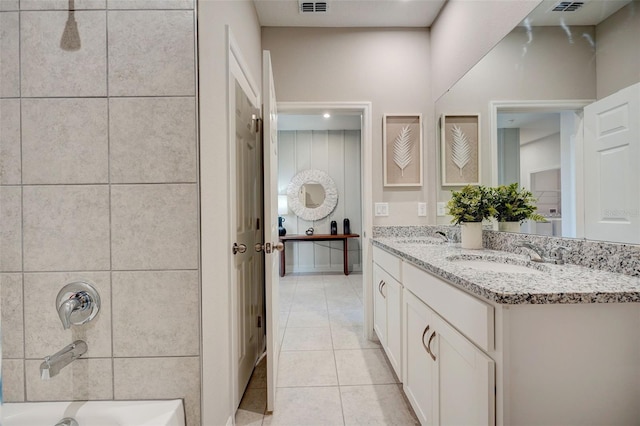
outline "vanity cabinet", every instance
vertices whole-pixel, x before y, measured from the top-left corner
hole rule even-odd
[[[396,374],[399,379],[402,375],[402,286],[400,281],[401,259],[374,247],[373,254],[374,263],[373,268],[374,322],[374,329]]]
[[[449,324],[438,314],[405,288],[403,296],[404,332],[403,389],[421,423],[425,425],[495,425],[495,362]]]

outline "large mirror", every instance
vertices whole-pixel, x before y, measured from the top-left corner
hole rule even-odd
[[[305,220],[311,221],[320,220],[329,215],[336,207],[338,200],[338,192],[334,181],[326,172],[319,170],[311,169],[302,171],[294,176],[287,187],[287,194],[288,204],[291,210],[299,217]]]
[[[435,103],[436,118],[444,114],[479,113],[481,117],[481,184],[494,185],[516,182],[535,193],[540,213],[548,219],[546,223],[524,223],[521,232],[640,244],[640,138],[638,134],[640,114],[637,108],[640,101],[640,0],[594,0],[582,2],[565,2],[545,0]],[[438,202],[449,200],[451,187],[439,186]],[[618,96],[627,96],[636,109],[624,110]],[[438,217],[438,223],[447,223],[446,217]]]

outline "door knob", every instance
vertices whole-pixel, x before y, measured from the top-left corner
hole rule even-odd
[[[247,248],[245,244],[241,244],[239,245],[236,243],[233,244],[232,250],[234,255],[238,253],[242,253],[241,254],[246,252]]]
[[[284,248],[284,243],[280,242],[273,244],[268,242],[263,244],[259,243],[256,243],[254,247],[256,252],[264,251],[266,254],[270,254],[274,251],[282,251]]]

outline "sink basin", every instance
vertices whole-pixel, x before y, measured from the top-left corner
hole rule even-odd
[[[483,256],[451,256],[446,259],[460,266],[480,271],[498,272],[505,273],[530,274],[540,274],[546,272],[546,268],[542,265],[536,264],[529,262],[521,261],[517,259]]]

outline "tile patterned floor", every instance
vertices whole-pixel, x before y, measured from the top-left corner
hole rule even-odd
[[[276,399],[277,410],[272,414],[266,416],[266,361],[262,361],[255,370],[236,415],[236,425],[293,425],[297,426],[326,425],[415,425],[419,424],[403,394],[401,385],[395,376],[379,344],[363,338],[362,275],[323,274],[319,275],[288,275],[280,281],[281,334],[282,342]]]

